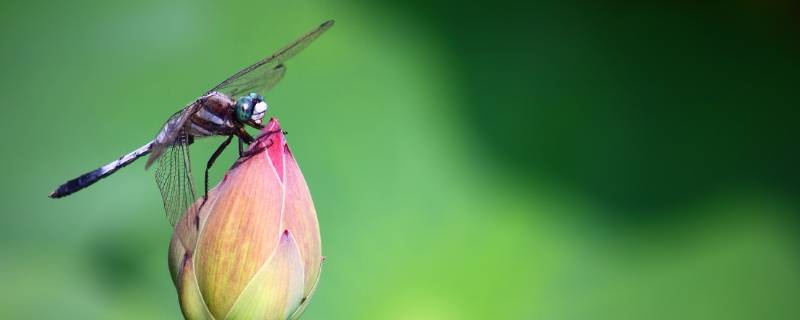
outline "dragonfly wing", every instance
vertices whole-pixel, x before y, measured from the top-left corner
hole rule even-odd
[[[335,23],[332,19],[323,23],[308,33],[269,56],[241,70],[216,86],[207,92],[208,93],[215,91],[225,94],[231,97],[235,97],[244,93],[255,92],[263,94],[268,91],[281,80],[285,71],[283,63],[291,58],[304,49]]]
[[[273,87],[282,79],[286,69],[284,65],[280,64],[271,68],[261,68],[242,75],[237,79],[235,83],[212,91],[216,91],[231,97],[238,97],[253,92],[257,92],[262,94],[269,91]]]
[[[163,149],[163,153],[159,160],[158,168],[156,170],[155,176],[162,198],[166,215],[170,223],[175,226],[180,219],[186,212],[190,208],[196,209],[196,206],[192,206],[196,198],[196,194],[191,171],[191,165],[188,147],[190,138],[185,130],[179,130],[171,145]]]
[[[144,168],[149,168],[165,151],[169,147],[173,146],[180,133],[185,131],[185,127],[188,120],[201,108],[201,103],[195,102],[175,113],[167,120],[162,129],[157,135],[152,144],[150,155]]]

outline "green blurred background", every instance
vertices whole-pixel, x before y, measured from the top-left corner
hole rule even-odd
[[[271,115],[279,117],[311,188],[318,211],[326,258],[320,287],[303,319],[800,319],[800,199],[798,82],[800,73],[800,9],[790,1],[658,2],[495,1],[470,3],[452,0],[372,1],[153,1],[120,2],[11,0],[0,3],[0,33],[3,45],[0,79],[3,106],[0,211],[0,319],[179,319],[180,313],[165,261],[170,234],[152,175],[139,162],[83,192],[58,201],[45,196],[61,182],[99,166],[147,142],[171,113],[238,69],[272,52],[329,17],[338,24],[289,64],[285,80],[267,95]],[[216,137],[193,145],[195,168],[201,167],[221,139]],[[213,173],[219,178],[235,156],[231,149]]]

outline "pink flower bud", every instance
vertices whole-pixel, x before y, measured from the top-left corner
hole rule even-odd
[[[319,277],[322,259],[320,236],[316,213],[306,182],[287,144],[277,119],[271,119],[258,140],[250,146],[250,151],[264,149],[251,156],[240,159],[226,174],[222,181],[209,192],[209,198],[199,211],[190,210],[177,225],[170,246],[169,260],[171,273],[178,292],[181,308],[186,319],[296,319],[302,312],[313,292]]]

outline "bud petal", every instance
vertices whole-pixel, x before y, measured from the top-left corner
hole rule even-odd
[[[294,320],[299,319],[309,304],[310,298],[314,293],[319,283],[319,276],[321,273],[317,270],[317,277],[311,286],[311,290],[306,293],[304,298],[301,300],[301,304],[289,319]],[[306,287],[308,287],[308,283],[306,283]],[[318,268],[319,271],[322,268]]]
[[[184,267],[177,282],[177,286],[179,295],[179,300],[183,314],[186,319],[209,320],[213,320],[214,319],[209,312],[206,306],[196,281],[195,274],[191,257],[187,255],[185,259]]]
[[[209,211],[205,210],[198,212],[197,208],[202,204],[202,198],[194,203],[192,208],[187,215],[181,219],[175,227],[172,239],[171,240],[169,250],[169,268],[174,283],[178,287],[178,280],[184,264],[184,259],[186,255],[193,256],[193,251],[196,246],[197,238],[200,228],[205,222],[208,212]],[[212,205],[216,200],[216,189],[209,190],[207,205]]]
[[[297,236],[298,243],[304,260],[304,267],[306,271],[304,292],[306,296],[310,296],[319,276],[321,269],[322,258],[320,233],[315,208],[309,190],[302,173],[287,146],[284,148],[285,167],[286,203],[285,203],[283,220],[287,229],[292,230]]]
[[[304,285],[303,262],[300,256],[299,248],[290,233],[286,231],[281,238],[280,243],[274,254],[252,279],[231,310],[226,319],[287,319],[297,308],[300,304],[304,293]]]

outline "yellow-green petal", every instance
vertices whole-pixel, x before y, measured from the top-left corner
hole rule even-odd
[[[207,310],[204,300],[197,284],[193,264],[191,257],[187,255],[184,261],[177,284],[180,305],[185,319],[190,320],[212,320],[214,319]]]
[[[293,320],[299,319],[309,304],[311,298],[315,292],[319,283],[321,272],[317,272],[317,276],[312,285],[308,293],[301,299],[301,303],[297,310],[291,315],[290,319]],[[321,271],[321,264],[318,270]],[[308,287],[308,284],[305,285]]]
[[[287,320],[299,306],[304,294],[304,282],[303,261],[296,243],[290,232],[286,230],[282,235],[278,247],[273,255],[252,279],[231,309],[226,319],[233,320],[248,320],[252,319],[275,320]]]

